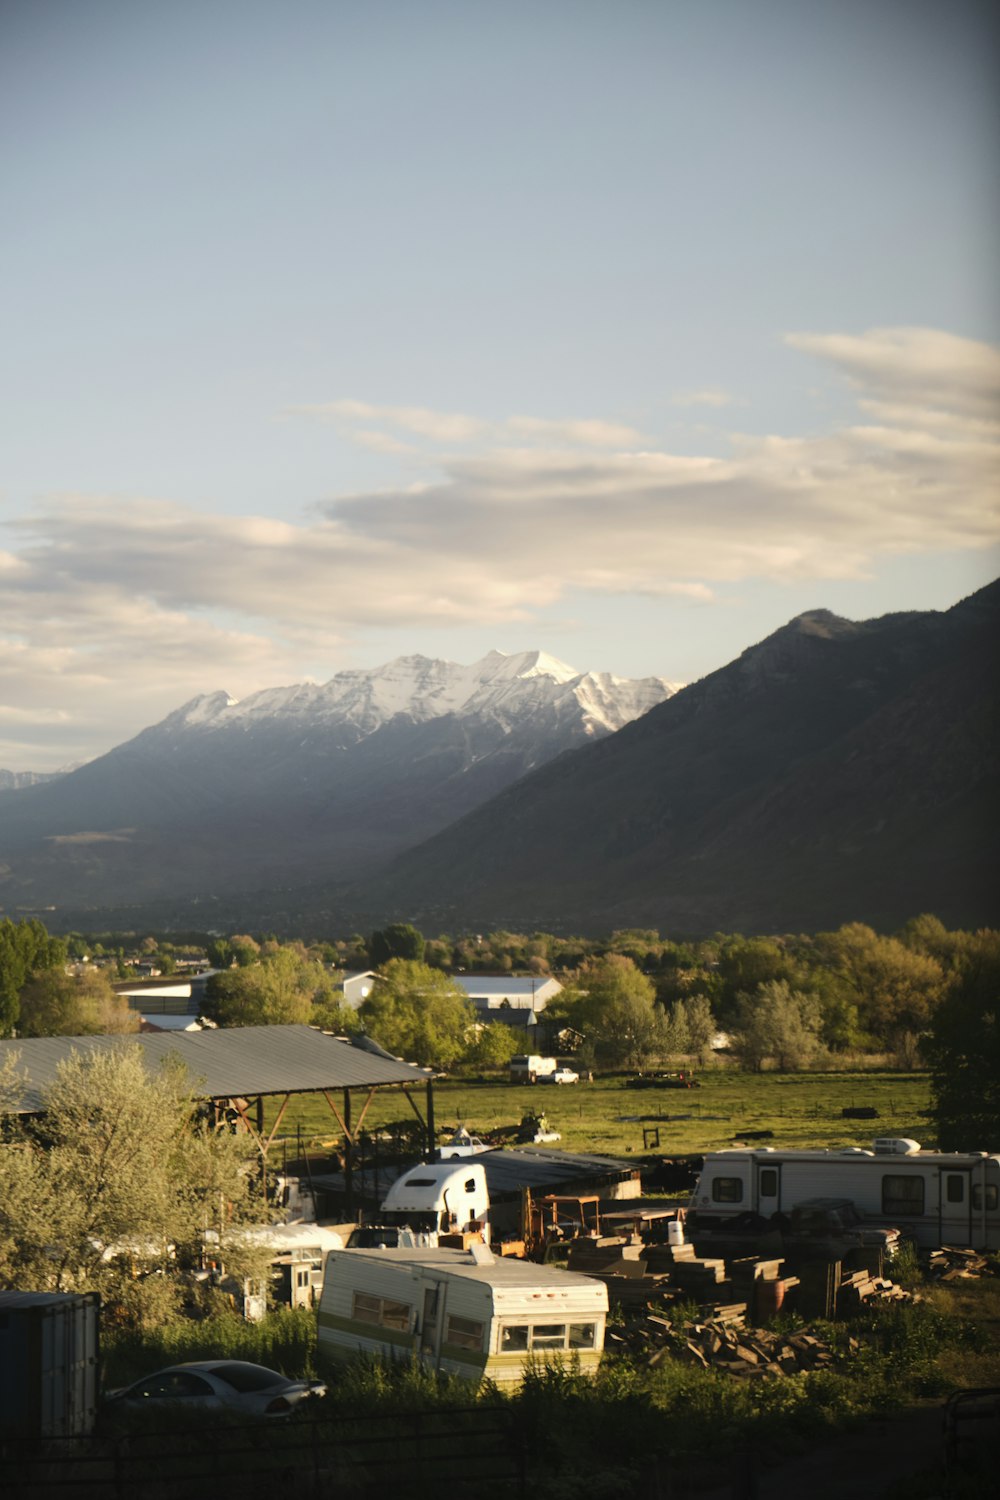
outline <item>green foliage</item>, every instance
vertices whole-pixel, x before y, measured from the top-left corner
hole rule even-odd
[[[139,1015],[130,1009],[126,1000],[116,994],[105,970],[91,968],[78,975],[67,974],[61,969],[41,970],[30,977],[21,992],[20,1036],[31,1037],[63,1035],[76,1036],[113,1033],[120,1034],[138,1031]]]
[[[310,1023],[314,1018],[314,1007],[320,1007],[320,1013],[337,999],[334,981],[321,963],[308,957],[300,945],[283,946],[273,945],[264,949],[253,964],[213,975],[206,987],[206,1013],[221,1026],[243,1026]]]
[[[515,1054],[520,1050],[522,1043],[520,1035],[511,1027],[501,1022],[483,1025],[478,1029],[466,1048],[462,1058],[463,1067],[470,1070],[487,1071],[505,1068]]]
[[[932,1072],[932,1105],[942,1149],[1000,1150],[1000,933],[983,931],[968,941],[934,1019],[930,1038],[926,1045]]]
[[[423,962],[425,954],[425,938],[412,924],[396,923],[372,933],[368,946],[372,965],[379,969],[394,959]]]
[[[572,1026],[585,1035],[599,1063],[607,1067],[641,1067],[659,1058],[665,1048],[666,1035],[662,1010],[656,1005],[656,990],[650,979],[639,971],[631,959],[616,954],[584,963],[574,974],[568,994],[559,997],[559,1008],[550,1007],[551,1013],[563,1015]]]
[[[420,962],[396,958],[385,964],[371,993],[359,1009],[359,1015],[370,1035],[390,1052],[424,1066],[447,1068],[458,1062],[466,1050],[475,1020],[475,1010],[462,988],[444,974]]]
[[[754,994],[740,996],[735,1019],[731,1026],[732,1049],[744,1067],[760,1072],[766,1060],[773,1059],[779,1070],[786,1071],[807,1066],[819,1047],[822,1015],[818,997],[790,989],[787,980],[772,980],[758,986]]]
[[[191,1264],[197,1256],[202,1228],[214,1227],[223,1246],[229,1246],[232,1226],[252,1211],[250,1163],[256,1152],[245,1138],[192,1126],[195,1108],[183,1078],[172,1067],[148,1072],[140,1048],[124,1043],[110,1050],[73,1055],[58,1068],[56,1080],[44,1093],[45,1113],[22,1134],[0,1146],[0,1285],[22,1289],[63,1291],[98,1290],[106,1302],[126,1310],[129,1302],[144,1322],[155,1309],[143,1307],[134,1294],[134,1276],[165,1275],[174,1287],[174,1305],[183,1292],[167,1247],[173,1245]],[[234,1241],[229,1261],[237,1265],[241,1251]]]
[[[145,1330],[111,1324],[102,1331],[102,1353],[106,1386],[125,1385],[160,1366],[212,1357],[245,1360],[278,1370],[291,1378],[314,1378],[316,1371],[316,1315],[311,1309],[278,1308],[259,1322],[247,1322],[233,1311],[220,1313],[198,1322],[180,1318]]]
[[[17,923],[5,918],[0,924],[0,1036],[11,1036],[18,1023],[20,1012],[20,993],[31,974],[62,968],[66,962],[66,947],[62,941],[50,936],[42,923],[36,919],[26,919]]]

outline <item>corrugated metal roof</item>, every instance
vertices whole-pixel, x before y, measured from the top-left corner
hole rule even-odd
[[[142,1047],[149,1067],[155,1068],[167,1058],[179,1058],[185,1066],[194,1092],[200,1097],[216,1099],[405,1083],[424,1083],[431,1076],[426,1070],[354,1047],[306,1024],[206,1030],[195,1033],[149,1033],[123,1038],[119,1036],[58,1037],[0,1041],[0,1067],[10,1052],[18,1054],[18,1069],[27,1081],[23,1095],[11,1112],[28,1113],[40,1111],[44,1090],[54,1082],[59,1064],[75,1052],[85,1054],[124,1045]]]

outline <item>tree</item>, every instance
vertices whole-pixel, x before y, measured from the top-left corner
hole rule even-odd
[[[8,918],[0,922],[0,1035],[9,1036],[14,1032],[20,1016],[20,993],[29,977],[34,973],[63,967],[66,962],[66,948],[62,941],[50,936],[42,923],[36,919],[23,920],[15,924]]]
[[[335,999],[335,983],[321,963],[311,960],[293,946],[273,948],[264,952],[255,964],[212,975],[206,987],[206,1012],[209,1018],[224,1026],[252,1026],[278,1024],[305,1024],[314,1020],[314,1006],[325,1006]]]
[[[475,1023],[475,1009],[460,986],[447,976],[423,963],[397,958],[386,963],[370,994],[359,1008],[359,1015],[369,1035],[390,1052],[422,1066],[445,1068],[455,1065],[466,1050],[471,1029]]]
[[[610,954],[585,963],[575,973],[567,996],[561,996],[558,1008],[549,1007],[546,1013],[556,1019],[562,1017],[584,1034],[593,1049],[596,1060],[603,1066],[637,1068],[655,1060],[664,1049],[666,1039],[662,1012],[655,1002],[655,987],[629,958]]]
[[[702,1065],[710,1051],[712,1041],[719,1030],[708,999],[705,995],[695,994],[686,999],[679,999],[665,1011],[666,1049],[671,1056],[684,1055],[694,1055]]]
[[[850,923],[831,933],[819,934],[816,940],[816,952],[841,982],[848,999],[856,1006],[859,1026],[884,1043],[891,1043],[900,1033],[919,1033],[926,1030],[942,992],[945,976],[941,963],[929,954],[907,946],[898,939],[879,935],[863,923]]]
[[[932,1082],[932,1111],[938,1127],[938,1143],[941,1149],[1000,1151],[1000,933],[984,930],[968,940],[958,968],[935,1015],[924,1049],[930,1063]]]
[[[479,1071],[486,1071],[504,1068],[521,1048],[523,1040],[515,1030],[501,1021],[472,1028],[473,1034],[462,1057],[463,1066]]]
[[[719,1013],[727,1022],[738,1011],[741,996],[755,992],[760,985],[776,980],[792,980],[794,976],[794,965],[790,956],[778,941],[768,938],[746,938],[734,936],[725,940],[720,949],[717,970],[720,987],[718,1001]]]
[[[394,959],[399,959],[422,963],[425,955],[425,938],[412,924],[397,923],[372,933],[369,945],[371,964],[378,969]]]
[[[233,1224],[254,1212],[251,1163],[256,1151],[249,1139],[196,1124],[196,1108],[182,1075],[174,1067],[148,1071],[140,1047],[125,1042],[108,1050],[73,1056],[59,1066],[55,1082],[44,1092],[45,1114],[17,1139],[0,1146],[0,1284],[14,1288],[61,1291],[97,1290],[108,1301],[143,1321],[144,1286],[162,1313],[164,1284],[169,1287],[168,1301],[175,1305],[186,1289],[174,1276],[168,1245],[191,1263],[199,1252],[201,1231],[212,1226],[227,1241]],[[167,1273],[166,1277],[150,1277],[153,1270]]]
[[[783,1072],[806,1066],[820,1046],[821,1010],[817,996],[793,990],[785,980],[773,980],[760,985],[753,994],[740,996],[735,1020],[731,1027],[733,1050],[743,1066],[760,1073],[766,1060],[772,1059]]]
[[[116,994],[104,970],[87,969],[81,975],[70,975],[61,970],[43,970],[32,976],[21,991],[21,1020],[18,1032],[25,1037],[64,1035],[77,1036],[108,1033],[121,1034],[139,1031],[139,1017],[129,1006],[125,998]]]

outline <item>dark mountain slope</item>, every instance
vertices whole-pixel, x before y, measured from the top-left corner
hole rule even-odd
[[[998,781],[997,645],[1000,583],[946,612],[897,615],[855,624],[820,611],[801,616],[731,664],[678,694],[608,740],[564,755],[400,860],[359,906],[410,915],[431,929],[472,923],[573,926],[602,930],[632,922],[678,931],[816,929],[856,918],[891,927],[921,909],[969,925],[998,917],[995,840]]]

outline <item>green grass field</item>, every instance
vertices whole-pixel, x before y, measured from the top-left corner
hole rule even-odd
[[[929,1079],[927,1073],[883,1072],[765,1073],[761,1076],[714,1068],[700,1074],[701,1088],[626,1090],[623,1078],[613,1077],[567,1086],[522,1086],[499,1082],[441,1081],[435,1085],[435,1115],[439,1133],[462,1123],[474,1134],[517,1124],[526,1112],[544,1110],[551,1127],[561,1134],[560,1148],[619,1156],[651,1150],[666,1155],[698,1153],[727,1146],[751,1132],[772,1131],[768,1145],[790,1147],[868,1146],[875,1135],[911,1136],[927,1147],[936,1144],[929,1114]],[[334,1142],[342,1132],[321,1094],[294,1099],[286,1111],[279,1135],[294,1138],[299,1125],[305,1143]],[[375,1097],[364,1119],[368,1131],[398,1120],[414,1120],[412,1111],[398,1092],[386,1089]],[[877,1108],[877,1120],[842,1119],[843,1107]],[[268,1124],[274,1120],[277,1103],[270,1100]],[[355,1094],[354,1119],[356,1124],[362,1101]],[[422,1089],[416,1099],[423,1111]],[[654,1145],[649,1132],[659,1132]]]

